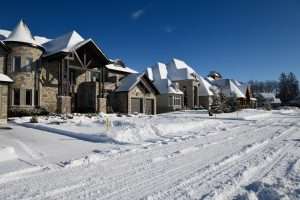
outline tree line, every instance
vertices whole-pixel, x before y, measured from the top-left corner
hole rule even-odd
[[[299,94],[299,82],[296,76],[293,72],[288,72],[290,73],[281,73],[279,77],[278,81],[274,80],[264,81],[257,81],[251,80],[248,82],[251,87],[251,89],[254,94],[257,93],[274,93],[281,101],[283,105],[288,105],[289,103],[297,98]],[[300,101],[299,104],[300,106]]]

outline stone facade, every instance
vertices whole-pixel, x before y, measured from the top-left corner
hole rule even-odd
[[[172,112],[172,111],[181,110],[183,106],[182,104],[183,102],[183,95],[181,94],[159,94],[161,95],[157,95],[157,113]],[[180,100],[179,104],[174,102],[179,102],[174,99],[179,98]]]
[[[97,98],[97,112],[100,112],[107,113],[107,99],[105,98]]]
[[[39,104],[40,106],[45,108],[50,112],[57,112],[58,96],[58,88],[59,82],[58,78],[59,70],[59,64],[60,60],[53,60],[51,61],[47,61],[43,62],[40,74],[39,85]]]
[[[40,66],[41,62],[40,63],[40,58],[43,52],[41,48],[35,47],[29,45],[11,42],[6,44],[10,48],[7,60],[7,67],[6,71],[9,77],[11,77],[14,81],[14,83],[10,85],[9,90],[9,108],[33,108],[35,104],[35,95],[38,88],[38,75],[37,70]],[[14,105],[13,89],[20,89],[20,96],[19,105]],[[31,90],[31,100],[30,104],[26,103],[26,91]],[[17,69],[14,63],[14,57],[20,57],[20,69]]]
[[[3,124],[7,122],[7,108],[8,104],[7,100],[8,94],[8,87],[7,83],[0,83],[0,124]]]
[[[6,73],[6,65],[7,55],[8,53],[6,49],[0,44],[0,73]]]
[[[152,90],[150,86],[145,82],[144,81],[140,81],[140,83],[139,83],[133,87],[130,91],[116,92],[112,93],[109,97],[109,99],[112,105],[113,112],[128,113],[134,113],[134,109],[132,108],[132,104],[134,99],[139,99],[142,107],[140,111],[143,113],[148,114],[157,114],[157,110],[156,91]],[[151,109],[148,108],[149,104],[146,102],[148,102],[150,101],[152,102]],[[144,84],[147,84],[147,90],[144,85]]]
[[[71,113],[71,97],[69,96],[58,96],[57,99],[57,112],[60,113]]]

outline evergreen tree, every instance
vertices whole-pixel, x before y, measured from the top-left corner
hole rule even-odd
[[[279,98],[281,99],[282,103],[286,104],[290,101],[292,100],[299,95],[299,83],[294,73],[290,72],[289,74],[281,73],[280,77],[279,78]]]

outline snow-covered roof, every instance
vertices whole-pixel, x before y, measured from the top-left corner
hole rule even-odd
[[[234,95],[238,98],[245,98],[245,95],[235,83],[230,79],[221,79],[219,80],[215,80],[211,82],[213,84],[219,87],[221,93],[228,97]]]
[[[168,77],[168,71],[166,65],[162,63],[159,62],[157,63],[151,67],[149,67],[147,68],[145,73],[149,79],[150,80],[151,80],[160,93],[161,94],[183,94],[183,92],[175,85],[172,82]]]
[[[2,73],[0,73],[0,82],[13,82],[13,80],[9,77],[6,75]]]
[[[145,73],[132,73],[134,74],[130,74],[122,79],[120,83],[120,86],[114,91],[117,92],[127,92],[133,89],[140,81],[143,76],[144,78]],[[152,86],[156,93],[160,92],[157,89],[153,84]],[[151,83],[149,79],[150,85]]]
[[[276,98],[276,95],[273,93],[267,93],[261,92],[263,93],[258,93],[258,95],[259,95],[266,99],[272,99]]]
[[[0,29],[0,40],[4,40],[5,39],[10,35],[11,31],[2,29]]]
[[[116,92],[130,91],[139,81],[140,79],[144,74],[145,73],[138,73],[134,74],[131,74],[125,77],[121,80],[120,85],[117,89]]]
[[[131,68],[127,67],[125,67],[112,63],[113,64],[109,64],[105,66],[107,69],[118,71],[122,72],[131,73],[138,73],[138,72]]]
[[[199,76],[193,68],[188,65],[183,61],[178,59],[173,58],[167,65],[168,75],[169,78],[173,81],[183,80],[192,79],[198,79]]]
[[[70,32],[61,36],[47,42],[43,44],[43,48],[44,47],[46,51],[46,55],[51,55],[60,52],[70,52],[72,48],[73,48],[77,45],[85,41],[84,38],[79,35],[76,31],[71,31],[73,32]]]
[[[211,96],[215,94],[211,91],[211,87],[212,85],[206,80],[201,76],[199,76],[199,80],[200,84],[199,89],[199,96]]]
[[[27,25],[21,20],[14,29],[3,41],[6,42],[17,42],[28,43],[28,44],[40,46],[40,45],[33,37]],[[8,32],[2,31],[2,32],[5,36]]]
[[[153,66],[151,67],[153,72],[152,71],[153,75],[153,78],[154,80],[167,79],[168,75],[168,73],[167,66],[164,64],[159,62],[157,63]]]
[[[157,80],[153,82],[153,83],[158,90],[160,94],[183,94],[183,93],[176,85],[172,84],[172,82],[168,79],[160,79],[162,80]]]

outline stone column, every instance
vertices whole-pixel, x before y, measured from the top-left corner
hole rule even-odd
[[[98,96],[97,101],[97,112],[100,112],[107,113],[107,99],[105,98],[99,98]]]
[[[71,113],[71,96],[58,96],[57,99],[57,112],[60,113]]]

